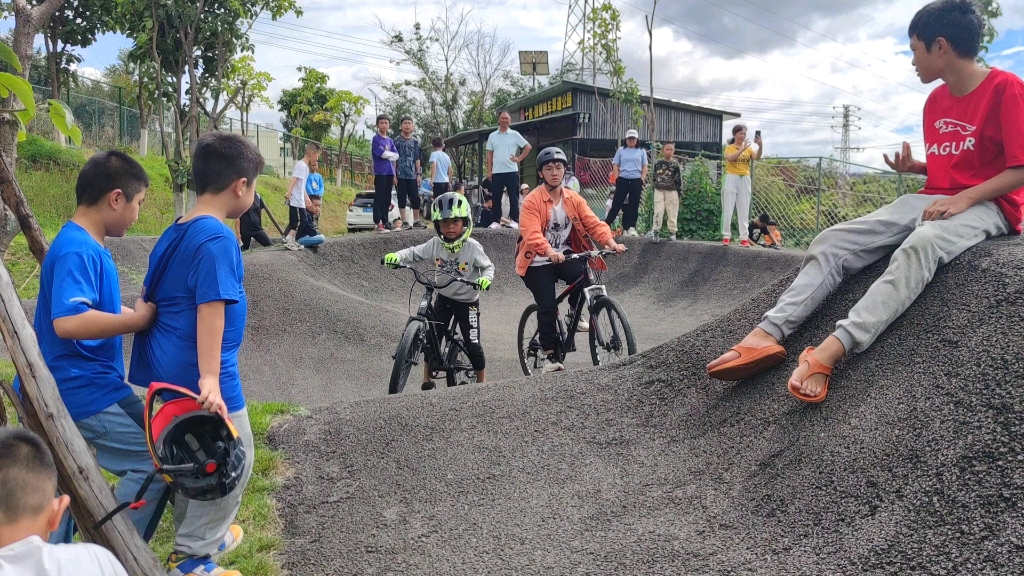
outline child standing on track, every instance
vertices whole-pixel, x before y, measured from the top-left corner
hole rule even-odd
[[[201,137],[194,150],[192,171],[197,195],[196,206],[162,233],[151,254],[145,283],[146,296],[160,311],[151,329],[136,334],[128,381],[145,387],[154,382],[164,382],[195,391],[203,408],[228,419],[234,424],[245,450],[245,467],[237,487],[223,498],[209,501],[190,500],[179,495],[174,502],[174,523],[177,529],[173,550],[167,561],[168,576],[241,576],[237,571],[221,571],[211,557],[222,552],[225,542],[239,542],[243,530],[233,523],[252,469],[255,448],[239,373],[238,352],[243,341],[247,312],[247,299],[243,284],[243,261],[231,230],[222,223],[225,218],[238,218],[253,202],[256,179],[265,165],[258,149],[242,135],[214,131]]]
[[[386,114],[377,115],[376,124],[379,133],[374,135],[371,145],[374,171],[374,195],[373,218],[377,233],[386,233],[391,231],[392,225],[388,218],[392,189],[398,184],[396,174],[395,165],[400,157],[394,142],[388,135],[390,120]]]
[[[420,245],[386,255],[384,259],[385,265],[406,264],[423,260],[433,260],[436,270],[476,283],[475,289],[461,283],[454,283],[438,291],[435,307],[440,324],[445,325],[455,316],[466,347],[466,351],[480,383],[485,381],[485,356],[480,340],[479,299],[477,291],[489,289],[494,277],[494,266],[479,243],[470,237],[473,227],[469,202],[461,195],[450,192],[441,195],[433,202],[432,215],[436,236]],[[435,386],[430,377],[430,366],[425,363],[422,390],[432,390]]]

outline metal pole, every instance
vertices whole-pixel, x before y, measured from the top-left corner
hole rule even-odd
[[[123,88],[119,86],[118,89],[118,108],[119,130],[119,146],[125,146],[125,121],[123,101]]]
[[[815,221],[816,223],[815,236],[819,233],[821,229],[820,225],[821,209],[822,179],[822,158],[818,157],[818,164],[817,188],[816,201],[816,217]]]
[[[902,176],[901,174],[897,174],[897,197],[899,197],[903,195],[903,185]]]
[[[259,130],[259,126],[257,123],[256,128],[256,143],[257,149],[260,149],[262,156],[262,150],[260,147]]]

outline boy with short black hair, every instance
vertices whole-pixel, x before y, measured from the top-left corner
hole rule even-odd
[[[46,542],[52,532],[56,530],[71,500],[66,494],[55,498],[58,476],[51,454],[41,438],[28,430],[0,427],[0,496],[0,574],[15,576],[25,575],[72,574],[79,576],[128,576],[115,556],[102,547],[88,543],[54,545]]]
[[[390,117],[385,114],[379,114],[376,119],[376,124],[378,131],[373,137],[371,144],[374,173],[374,191],[373,219],[377,233],[386,233],[391,231],[392,225],[388,218],[392,189],[397,186],[396,163],[400,157],[394,142],[388,135],[390,124]]]
[[[252,469],[255,449],[239,373],[238,352],[244,337],[247,309],[242,256],[235,246],[233,233],[222,223],[225,218],[238,218],[253,202],[256,179],[265,164],[259,151],[244,137],[234,133],[214,132],[201,136],[194,151],[192,171],[197,195],[196,206],[164,231],[152,251],[145,283],[147,298],[161,310],[153,327],[135,337],[129,380],[144,387],[155,381],[170,383],[196,392],[204,409],[230,419],[240,436],[246,455],[245,470],[237,488],[220,500],[196,501],[177,496],[174,508],[174,519],[177,530],[174,546],[167,563],[170,576],[201,575],[240,576],[237,571],[223,571],[211,557],[222,552],[228,540],[236,544],[243,534],[233,523]]]
[[[944,80],[929,96],[923,109],[926,163],[914,160],[908,142],[887,164],[896,171],[925,175],[927,179],[921,193],[904,195],[874,213],[827,229],[813,240],[798,276],[757,326],[740,343],[707,366],[709,376],[725,380],[747,379],[785,361],[786,351],[779,343],[801,325],[846,275],[852,275],[892,253],[888,267],[819,347],[806,348],[787,384],[790,394],[804,402],[821,402],[826,398],[833,365],[846,355],[863,352],[915,301],[939,267],[988,237],[1020,233],[1024,198],[1024,138],[1019,137],[1024,120],[1024,82],[1012,73],[979,65],[976,61],[982,42],[985,21],[972,0],[938,0],[923,7],[913,18],[908,29],[914,65],[922,83]]]
[[[122,336],[148,328],[157,314],[154,305],[137,298],[134,310],[123,306],[117,267],[105,243],[105,237],[122,237],[137,218],[150,184],[147,174],[139,163],[119,150],[94,153],[79,172],[75,189],[77,209],[55,238],[41,266],[39,295],[33,323],[40,350],[73,421],[94,452],[99,466],[121,478],[114,495],[120,501],[132,501],[153,467],[145,436],[142,402],[125,382]],[[146,505],[127,513],[141,535],[148,541],[156,527],[164,504],[161,497],[167,486],[158,478],[145,493]],[[70,542],[70,530],[60,530],[61,539]]]
[[[432,146],[434,150],[431,154],[429,160],[431,167],[431,183],[433,191],[433,196],[435,199],[439,196],[451,190],[450,184],[452,175],[451,173],[452,163],[451,159],[444,151],[445,144],[443,138],[439,137],[435,137],[432,141]]]
[[[420,200],[418,191],[421,175],[421,148],[420,141],[413,136],[414,124],[413,119],[405,115],[400,122],[401,134],[394,140],[399,156],[397,163],[397,198],[401,216],[403,229],[420,228],[426,227],[415,215],[420,209]]]
[[[496,217],[493,211],[493,197],[490,192],[484,191],[483,196],[480,213],[476,227],[483,228],[500,227],[500,218]]]
[[[310,164],[317,162],[322,150],[319,144],[312,142],[306,143],[303,160],[296,162],[285,198],[289,206],[289,222],[285,230],[285,247],[293,251],[302,249],[295,239],[298,228],[303,219],[307,216],[306,211],[310,204],[306,191],[307,181],[310,174]]]

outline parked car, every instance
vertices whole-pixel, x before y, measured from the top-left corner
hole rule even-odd
[[[372,190],[368,190],[357,193],[347,212],[347,226],[349,230],[368,230],[374,228],[373,215],[373,204],[375,192]],[[397,194],[393,189],[388,215],[389,221],[393,224],[401,218],[400,212],[398,206]]]

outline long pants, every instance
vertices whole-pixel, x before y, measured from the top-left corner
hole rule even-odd
[[[849,354],[866,350],[884,330],[910,306],[932,278],[938,266],[947,263],[967,249],[988,238],[1008,233],[1008,223],[993,202],[984,202],[946,220],[922,221],[921,216],[925,208],[942,197],[918,194],[901,196],[894,202],[866,216],[831,227],[816,237],[810,246],[798,276],[779,299],[775,307],[765,314],[759,326],[780,341],[800,326],[837,286],[844,276],[853,275],[893,251],[888,267],[850,311],[848,317],[838,322],[834,333]]]
[[[479,307],[479,301],[468,303],[454,300],[439,294],[435,304],[435,311],[438,322],[446,327],[454,315],[466,349],[466,353],[474,369],[480,371],[486,369],[485,357],[480,338]]]
[[[228,415],[238,432],[245,450],[245,466],[242,477],[237,487],[223,498],[209,501],[189,500],[179,495],[175,498],[173,520],[176,531],[174,551],[184,555],[198,557],[213,554],[222,543],[225,535],[234,521],[240,506],[244,490],[251,475],[255,456],[255,448],[247,410],[243,409]]]
[[[243,232],[241,236],[242,242],[241,250],[245,251],[250,249],[252,240],[254,240],[264,247],[269,247],[272,243],[270,238],[264,229],[254,233]]]
[[[389,209],[391,201],[391,195],[395,178],[393,175],[375,175],[374,180],[374,189],[375,191],[373,209],[373,220],[375,225],[383,223],[387,227],[391,224],[388,220]]]
[[[623,211],[622,226],[624,232],[635,227],[638,218],[639,206],[642,193],[643,181],[639,178],[625,178],[619,177],[616,181],[616,187],[612,205],[606,217],[605,221],[610,227],[621,210]]]
[[[585,260],[579,259],[564,262],[560,264],[549,264],[529,267],[523,278],[524,282],[533,295],[538,306],[537,317],[540,345],[545,352],[552,352],[559,348],[559,338],[557,326],[558,307],[557,309],[556,283],[561,280],[569,284],[580,278],[585,272]],[[569,304],[574,310],[582,295],[582,289],[569,296]],[[589,286],[589,280],[585,276],[582,288]]]
[[[662,226],[663,215],[667,212],[667,224],[670,232],[674,237],[677,232],[677,220],[679,208],[679,193],[675,190],[661,190],[655,189],[653,196],[654,203],[653,230],[655,234],[659,233]]]
[[[508,194],[508,218],[513,221],[518,222],[519,218],[519,206],[518,201],[520,180],[518,172],[507,172],[505,173],[496,173],[492,175],[492,180],[491,191],[495,206],[502,206],[503,192]]]
[[[115,492],[116,503],[133,502],[147,475],[155,468],[149,451],[144,430],[144,407],[142,401],[134,394],[92,416],[76,421],[75,425],[94,452],[98,464],[103,469],[119,478]],[[127,515],[143,538],[148,541],[157,527],[165,505],[167,496],[167,486],[162,477],[157,475],[143,496],[146,503],[138,510],[127,509],[123,513]],[[65,514],[60,527],[51,536],[50,543],[72,543],[73,529],[69,514]]]
[[[740,240],[748,240],[747,225],[749,221],[749,212],[751,201],[751,180],[749,176],[741,176],[733,174],[725,174],[722,195],[722,235],[723,239],[731,239],[731,225],[734,209],[737,215],[737,221]]]

